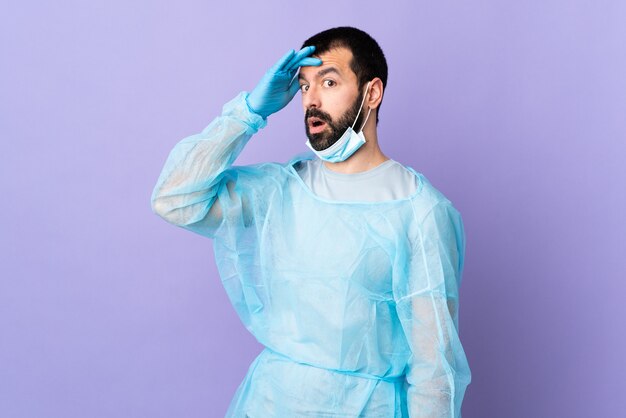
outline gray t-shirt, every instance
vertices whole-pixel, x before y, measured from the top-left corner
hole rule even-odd
[[[396,161],[390,159],[372,169],[362,172],[350,174],[338,173],[327,168],[318,157],[311,160],[304,160],[295,167],[303,181],[317,197],[329,200],[357,202],[375,202],[407,198],[415,193],[419,185],[419,181],[415,174]]]

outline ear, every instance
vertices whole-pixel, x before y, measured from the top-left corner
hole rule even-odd
[[[372,109],[376,109],[382,101],[384,90],[383,84],[381,78],[375,77],[370,83],[368,94],[368,98],[366,99],[365,106],[366,106]]]

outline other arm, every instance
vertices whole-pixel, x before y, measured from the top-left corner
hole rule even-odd
[[[410,418],[459,418],[465,389],[471,379],[470,370],[458,334],[458,303],[465,244],[462,221],[457,211],[447,201],[437,204],[422,221],[413,249],[406,285],[398,290],[397,310],[412,353],[408,363],[406,377],[408,385],[407,399]]]

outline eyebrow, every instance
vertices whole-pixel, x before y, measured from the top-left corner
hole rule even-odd
[[[321,70],[315,75],[318,77],[322,77],[327,74],[330,73],[334,73],[338,75],[338,76],[342,76],[338,69],[334,67],[328,67],[326,68]],[[306,79],[302,74],[303,73],[299,72],[298,77],[299,80]]]

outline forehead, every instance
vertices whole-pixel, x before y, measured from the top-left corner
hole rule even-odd
[[[351,69],[350,64],[353,56],[351,51],[344,47],[337,47],[339,48],[334,48],[321,54],[314,54],[313,56],[322,60],[322,65],[316,67],[312,66],[302,67],[300,69],[300,75],[308,79],[315,78],[318,72],[323,71],[324,69],[332,67],[336,69],[341,77],[348,80],[356,80],[356,75]]]

